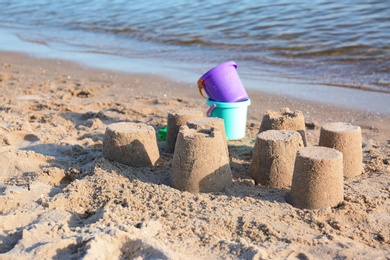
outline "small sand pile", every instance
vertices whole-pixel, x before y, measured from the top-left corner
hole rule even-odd
[[[318,209],[338,206],[344,200],[343,181],[343,154],[335,149],[318,146],[313,147],[307,147],[298,150],[296,157],[291,190],[291,203],[298,208],[309,209]]]
[[[290,130],[269,130],[258,134],[254,148],[249,175],[254,179],[256,183],[275,188],[287,188],[291,186],[296,155],[299,148],[303,147],[303,142],[301,137],[298,132]]]
[[[103,150],[102,150],[104,157],[134,167],[143,167],[154,166],[160,156],[157,144],[156,134],[154,128],[145,124],[138,123],[126,123],[123,122],[111,124],[106,128],[103,144]]]
[[[184,191],[195,192],[216,192],[223,191],[232,184],[232,178],[228,155],[226,152],[226,144],[221,137],[226,133],[216,128],[198,130],[194,129],[189,129],[187,125],[180,128],[172,164],[172,168],[171,179],[173,187],[177,188]]]
[[[189,120],[197,118],[202,118],[203,116],[203,112],[196,110],[182,109],[175,112],[170,111],[168,114],[167,131],[167,133],[166,152],[173,153],[175,149],[175,146],[180,127],[186,125]]]
[[[333,148],[343,153],[343,159],[344,177],[349,178],[357,176],[362,174],[363,170],[362,161],[363,154],[362,149],[362,141],[361,128],[348,123],[338,122],[327,124],[321,127],[321,131],[320,136],[319,145],[322,146]]]
[[[306,134],[306,130],[304,116],[302,112],[298,110],[292,111],[286,107],[279,110],[281,111],[276,111],[268,110],[263,117],[260,128],[259,133],[269,130],[293,130],[299,132],[301,135],[304,145],[307,146]]]

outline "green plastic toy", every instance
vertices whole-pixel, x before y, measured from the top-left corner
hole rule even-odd
[[[166,126],[163,128],[158,130],[158,140],[161,141],[166,141],[167,130],[167,126]]]

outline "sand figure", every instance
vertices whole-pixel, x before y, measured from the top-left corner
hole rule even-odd
[[[187,125],[189,128],[194,129],[200,130],[205,129],[211,129],[211,127],[216,127],[222,132],[222,136],[225,142],[227,142],[226,135],[223,133],[225,133],[224,120],[220,118],[207,117],[204,117],[200,118],[196,118],[189,120],[188,119]]]
[[[333,148],[343,153],[344,177],[348,178],[357,176],[362,174],[363,170],[362,159],[363,159],[362,144],[362,140],[361,129],[359,126],[355,126],[348,123],[337,122],[327,124],[321,127],[320,137],[319,141],[319,145],[322,146]]]
[[[175,148],[176,141],[180,126],[186,125],[187,121],[191,119],[204,117],[203,116],[203,112],[195,110],[179,110],[181,111],[173,112],[169,112],[168,115],[167,136],[166,142],[167,140],[166,147],[166,152],[171,153],[173,153]]]
[[[299,132],[302,138],[304,146],[307,147],[306,131],[304,117],[302,112],[298,110],[292,111],[288,108],[284,108],[279,111],[267,111],[263,117],[259,132],[260,133],[269,130],[293,130]]]
[[[317,209],[336,206],[343,201],[344,192],[343,187],[343,156],[341,152],[331,148],[317,146],[315,147],[309,147],[301,148],[297,153],[292,183],[291,192],[288,198],[289,202],[295,207],[303,209]]]
[[[253,155],[249,173],[250,176],[255,180],[256,184],[259,183],[263,185],[275,188],[283,188],[290,187],[291,185],[294,168],[295,159],[297,150],[303,147],[303,142],[301,136],[298,132],[290,130],[268,130],[257,135],[256,142],[253,151]]]
[[[202,117],[204,118],[196,118],[192,119],[187,122],[187,126],[191,129],[202,130],[207,129],[211,129],[211,127],[215,127],[219,129],[221,131],[222,135],[222,141],[225,142],[227,155],[229,156],[229,154],[227,142],[227,138],[225,133],[224,120],[220,118],[206,117]]]
[[[103,156],[108,159],[114,160],[120,163],[135,167],[147,167],[155,165],[160,156],[157,144],[155,131],[153,127],[142,123],[130,123],[123,122],[119,123],[115,123],[108,126],[105,133],[103,145]]]
[[[225,151],[226,146],[222,141],[222,133],[219,129],[215,128],[199,130],[193,129],[189,129],[188,126],[182,126],[179,132],[172,164],[171,180],[173,187],[183,191],[195,192],[215,192],[222,191],[232,184],[232,176],[228,157]]]

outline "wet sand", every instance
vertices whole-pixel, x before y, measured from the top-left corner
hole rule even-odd
[[[390,116],[333,106],[248,90],[252,103],[249,109],[246,137],[239,141],[229,141],[230,164],[234,183],[225,192],[200,194],[182,192],[171,187],[169,179],[173,155],[164,151],[165,142],[158,142],[161,156],[155,167],[135,168],[105,159],[102,155],[103,139],[107,125],[119,122],[140,122],[153,126],[156,130],[166,125],[168,112],[185,108],[206,111],[205,101],[198,92],[195,84],[178,83],[154,76],[92,69],[59,60],[37,59],[16,53],[0,52],[0,137],[0,259],[58,258],[113,259],[296,259],[334,258],[387,259],[390,252]],[[330,122],[347,122],[361,127],[363,138],[363,152],[364,174],[344,181],[344,201],[336,207],[317,210],[303,210],[292,207],[285,198],[290,189],[273,189],[255,184],[248,174],[254,144],[262,118],[267,110],[279,110],[284,107],[302,111],[305,117],[308,146],[318,145],[320,126]]]

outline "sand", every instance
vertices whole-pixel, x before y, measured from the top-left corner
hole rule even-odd
[[[347,109],[247,90],[252,102],[248,113],[247,136],[239,141],[229,141],[230,163],[234,182],[225,192],[211,193],[190,193],[171,188],[169,179],[173,154],[164,152],[165,142],[158,142],[161,156],[155,167],[135,168],[102,158],[102,149],[105,130],[110,123],[125,122],[147,123],[157,130],[167,124],[167,112],[185,108],[206,111],[205,100],[198,94],[196,84],[180,83],[149,75],[128,74],[111,71],[96,70],[57,60],[36,59],[20,54],[1,52],[0,70],[0,259],[250,259],[389,259],[390,248],[390,120],[388,116]],[[303,210],[292,207],[285,199],[288,189],[273,189],[255,184],[248,174],[254,143],[263,116],[267,110],[279,110],[284,107],[302,111],[305,117],[308,147],[318,144],[320,126],[330,122],[347,122],[362,128],[364,173],[344,181],[344,201],[336,207],[317,210]]]

